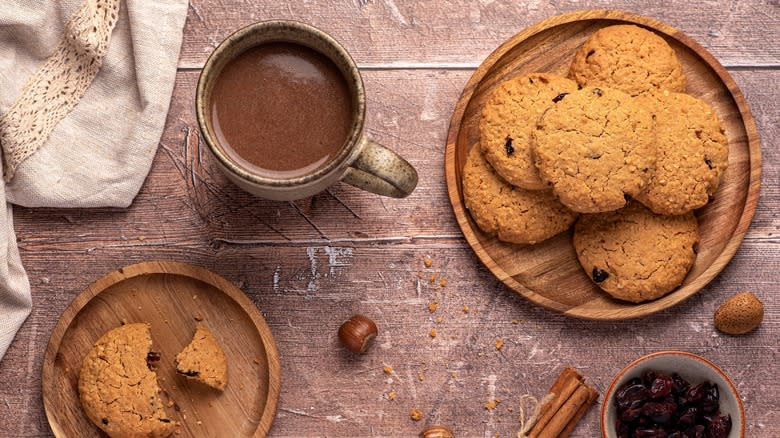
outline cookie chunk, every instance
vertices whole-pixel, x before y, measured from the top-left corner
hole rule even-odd
[[[613,212],[588,215],[582,215],[575,226],[573,242],[580,263],[587,274],[599,287],[615,298],[636,303],[659,298],[680,285],[693,265],[696,257],[695,247],[699,241],[698,222],[692,213],[676,216],[656,215],[638,202],[632,202],[626,208]]]
[[[469,152],[463,175],[463,189],[466,207],[477,224],[485,233],[497,236],[500,241],[523,244],[532,244],[540,242],[567,230],[576,218],[576,214],[559,203],[549,191],[529,191],[511,185],[500,178],[485,159],[479,147],[475,146]]]
[[[115,438],[130,437],[167,437],[174,431],[175,423],[167,416],[160,398],[156,375],[150,368],[147,361],[150,356],[152,342],[149,324],[136,323],[122,326],[111,330],[100,338],[86,356],[80,371],[78,387],[82,405],[89,419],[110,436]]]
[[[530,136],[540,115],[552,104],[577,88],[577,84],[566,78],[546,73],[533,73],[528,75],[514,77],[498,85],[493,91],[482,109],[480,123],[480,145],[485,157],[499,175],[509,183],[529,190],[538,190],[547,189],[546,184],[540,178],[531,154]]]
[[[604,86],[614,88],[635,96],[654,90],[667,90],[679,92],[685,92],[685,77],[680,63],[674,51],[664,39],[653,32],[634,25],[613,25],[601,29],[592,34],[588,39],[577,51],[570,68],[569,76],[582,86]]]
[[[638,195],[646,185],[652,173],[656,158],[653,129],[654,124],[651,115],[637,104],[636,100],[625,93],[607,88],[584,87],[567,95],[548,109],[541,117],[534,132],[532,145],[537,167],[543,180],[547,182],[563,204],[574,211],[582,213],[594,213],[616,210],[623,207],[629,198]]]
[[[704,206],[717,189],[723,173],[728,165],[728,142],[723,129],[712,107],[705,102],[690,95],[665,91],[644,95],[637,99],[655,116],[657,157],[655,171],[645,189],[636,198],[656,213],[670,215],[679,215]]]
[[[224,390],[227,383],[227,363],[225,354],[216,339],[204,324],[198,324],[192,340],[176,357],[176,368],[177,372],[192,378],[220,391]]]

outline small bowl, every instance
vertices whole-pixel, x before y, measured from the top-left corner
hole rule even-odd
[[[613,380],[603,400],[601,411],[601,424],[602,438],[616,438],[615,426],[616,410],[613,399],[617,389],[634,377],[641,377],[645,371],[650,370],[670,375],[675,372],[688,381],[692,386],[707,381],[718,385],[721,415],[730,414],[732,422],[732,428],[727,438],[745,438],[745,419],[744,408],[735,386],[723,370],[708,360],[691,353],[680,351],[662,351],[643,356],[635,360],[622,369]]]

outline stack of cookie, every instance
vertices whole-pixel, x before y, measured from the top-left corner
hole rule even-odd
[[[680,285],[695,261],[699,227],[693,211],[706,205],[715,192],[728,163],[728,143],[720,123],[711,106],[685,92],[685,77],[675,52],[663,38],[648,30],[634,25],[614,25],[596,31],[576,52],[567,78],[543,72],[512,77],[495,88],[482,109],[480,124],[480,145],[470,150],[462,177],[465,203],[478,227],[503,241],[531,245],[563,232],[576,221],[573,240],[578,258],[590,279],[615,298],[635,302],[657,299]]]

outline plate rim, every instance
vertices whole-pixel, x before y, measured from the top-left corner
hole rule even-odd
[[[56,355],[60,349],[62,340],[76,317],[90,301],[112,286],[138,276],[154,274],[169,274],[183,276],[205,282],[219,290],[238,303],[251,319],[263,342],[266,353],[268,372],[268,394],[264,408],[258,421],[254,436],[259,437],[267,436],[276,414],[281,388],[281,368],[278,350],[270,328],[256,305],[235,285],[225,278],[206,268],[186,263],[167,260],[156,260],[142,262],[121,267],[104,275],[76,295],[61,314],[51,333],[44,355],[41,376],[41,395],[47,420],[53,434],[57,438],[68,438],[54,415],[54,408],[46,395],[54,377],[54,363]],[[192,275],[193,271],[197,273],[198,277]]]
[[[740,246],[754,217],[760,192],[762,162],[760,139],[754,118],[744,95],[725,67],[705,48],[681,31],[657,19],[627,11],[614,9],[589,9],[569,12],[549,17],[526,28],[505,40],[480,64],[466,83],[455,105],[448,129],[445,150],[444,170],[448,196],[458,224],[469,246],[483,265],[504,285],[535,304],[562,314],[586,320],[626,320],[647,316],[676,305],[695,295],[715,278],[728,264]],[[568,307],[535,292],[515,280],[496,263],[489,264],[495,260],[488,255],[469,224],[468,214],[463,203],[460,184],[457,179],[456,156],[456,145],[465,113],[474,93],[483,79],[503,56],[518,44],[550,28],[582,21],[596,21],[609,20],[644,26],[675,40],[693,51],[715,74],[725,87],[737,106],[745,132],[750,165],[744,207],[733,232],[716,258],[689,286],[696,284],[694,290],[680,296],[667,295],[660,299],[594,315],[578,306]]]

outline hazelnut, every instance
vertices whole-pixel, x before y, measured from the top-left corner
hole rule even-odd
[[[444,426],[439,425],[435,425],[426,429],[420,433],[419,438],[454,438],[453,432],[448,428]]]
[[[350,351],[356,353],[363,353],[370,347],[377,335],[378,331],[376,324],[369,318],[363,315],[358,314],[353,316],[342,324],[338,331],[338,336],[342,344]]]
[[[764,312],[763,304],[755,295],[750,292],[741,292],[729,298],[715,311],[714,318],[714,322],[717,329],[728,334],[745,334],[757,328],[760,324],[763,318]]]

